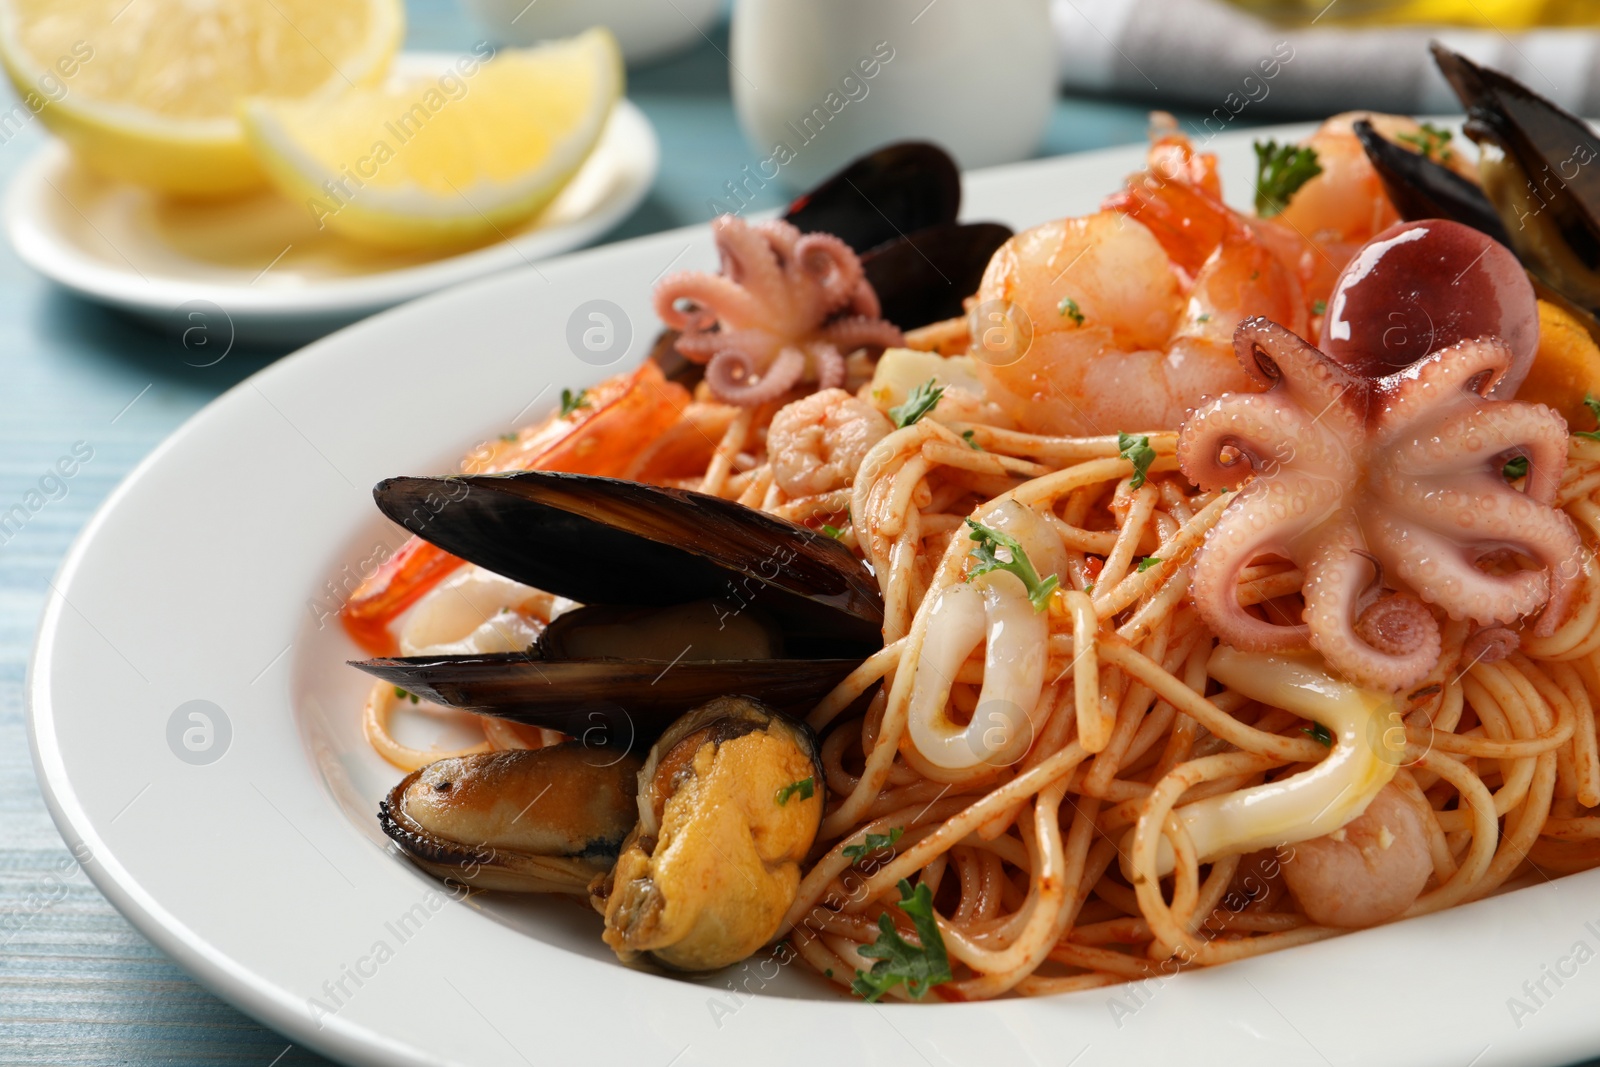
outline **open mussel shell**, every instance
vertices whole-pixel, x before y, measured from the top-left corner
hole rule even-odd
[[[1480,163],[1484,192],[1502,221],[1511,247],[1534,274],[1584,308],[1600,310],[1600,173],[1592,164],[1600,159],[1600,141],[1587,124],[1510,77],[1481,65],[1436,43],[1432,48],[1436,63],[1464,105],[1468,116],[1464,131],[1472,140],[1498,148]]]
[[[1384,139],[1366,119],[1354,123],[1353,130],[1384,186],[1388,198],[1405,222],[1441,218],[1468,225],[1510,248],[1511,240],[1494,206],[1476,184],[1420,153],[1411,151]]]
[[[803,232],[826,232],[841,238],[860,254],[890,240],[933,226],[956,221],[961,201],[961,176],[955,161],[941,148],[928,142],[898,142],[858,158],[791,203],[784,218]]]
[[[879,297],[883,317],[905,331],[963,315],[963,301],[976,292],[993,254],[1014,234],[1010,228],[997,223],[948,223],[928,227],[888,241],[862,256],[865,275]]]
[[[651,743],[683,712],[731,692],[759,693],[766,704],[801,718],[861,662],[861,657],[850,658],[692,661],[604,659],[544,662],[530,653],[505,653],[479,656],[378,658],[353,664],[362,670],[421,697],[442,704],[529,725],[558,730],[591,743],[631,749]]]
[[[390,478],[373,489],[379,510],[412,533],[454,555],[516,581],[584,603],[637,606],[678,604],[711,598],[722,602],[728,613],[740,613],[753,606],[778,622],[792,655],[822,655],[831,650],[872,651],[881,645],[882,605],[878,585],[854,555],[837,540],[748,507],[706,494],[604,477],[540,471],[452,478]]]

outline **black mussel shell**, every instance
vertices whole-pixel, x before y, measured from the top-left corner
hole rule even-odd
[[[704,365],[688,359],[677,350],[676,341],[681,335],[680,331],[668,328],[661,331],[654,341],[648,358],[657,364],[665,378],[692,390],[704,378]]]
[[[1481,65],[1436,43],[1432,47],[1435,62],[1467,109],[1466,133],[1474,142],[1494,144],[1504,157],[1484,164],[1484,191],[1500,215],[1512,247],[1530,270],[1584,308],[1600,309],[1600,165],[1600,141],[1587,124],[1510,77]]]
[[[1353,129],[1367,156],[1384,185],[1386,194],[1403,219],[1409,221],[1438,218],[1459,222],[1474,228],[1504,245],[1511,247],[1510,238],[1494,207],[1479,186],[1422,154],[1408,150],[1383,138],[1366,119],[1354,122]]]
[[[524,724],[559,730],[594,746],[603,745],[642,751],[684,712],[730,693],[750,693],[782,712],[801,717],[861,663],[859,658],[728,661],[600,660],[545,662],[519,652],[478,656],[380,658],[353,663],[361,670],[431,701]]]
[[[651,606],[714,598],[736,613],[754,605],[782,628],[793,655],[867,654],[881,645],[882,603],[877,583],[853,554],[835,539],[742,505],[705,494],[595,476],[529,470],[510,474],[443,478],[391,478],[373,489],[378,508],[389,518],[435,546],[505,577],[587,604]]]
[[[862,258],[864,270],[880,301],[883,317],[904,331],[963,315],[963,301],[976,292],[992,256],[1014,233],[1009,227],[995,223],[944,223],[892,239],[866,253]]]
[[[860,157],[791,203],[784,218],[803,232],[825,232],[839,237],[859,253],[898,237],[937,225],[956,221],[961,201],[961,178],[956,162],[941,147],[927,142],[899,142]]]

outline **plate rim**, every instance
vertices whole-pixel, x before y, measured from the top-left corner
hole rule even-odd
[[[96,509],[56,569],[30,655],[23,689],[31,755],[51,817],[70,848],[89,844],[94,859],[83,866],[90,879],[134,926],[210,990],[304,1045],[351,1062],[432,1064],[451,1061],[449,1056],[430,1054],[342,1018],[326,1029],[311,1030],[294,994],[209,943],[145,889],[117,857],[82,804],[55,735],[56,706],[48,682],[51,664],[61,654],[62,626],[70,606],[63,593],[89,557],[103,528],[152,472],[189,441],[207,421],[224,417],[246,391],[300,375],[329,349],[343,348],[362,336],[462,297],[463,292],[509,283],[534,271],[525,269],[483,279],[415,300],[313,343],[233,386],[184,422],[133,469]],[[1491,899],[1423,918],[1189,976],[1205,986],[1231,985],[1234,977],[1282,970],[1284,964],[1371,940],[1371,934],[1401,931],[1400,940],[1416,941],[1423,931],[1455,924],[1495,903]],[[1053,1015],[1076,1014],[1090,1002],[1083,996],[939,1006],[940,1014],[979,1026],[986,1022],[1047,1023]],[[705,226],[695,225],[564,255],[556,263],[628,256],[650,244],[673,245],[691,235],[704,235]],[[1122,146],[975,172],[969,182],[1048,172],[1050,164],[1072,165],[1128,152],[1130,146]],[[786,1001],[757,997],[755,1015],[792,1019],[791,1010],[806,1010],[816,1022],[841,1009],[840,1021],[871,1017],[854,1004],[806,1000],[804,1009],[792,1009]],[[1569,1028],[1543,1031],[1541,1041],[1517,1049],[1517,1060],[1526,1062],[1528,1054],[1553,1059],[1573,1053],[1587,1037]],[[1547,896],[1552,887],[1566,895],[1600,887],[1600,870],[1525,891]],[[925,1009],[912,1005],[892,1005],[880,1010],[905,1019]],[[298,765],[295,774],[311,772],[308,766]],[[1266,131],[1244,131],[1245,138]]]

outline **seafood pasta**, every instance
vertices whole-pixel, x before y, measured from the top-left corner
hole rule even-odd
[[[1468,135],[1488,145],[1483,175],[1451,133],[1390,115],[1335,116],[1301,145],[1262,145],[1255,215],[1224,206],[1214,160],[1158,120],[1147,167],[1094,213],[999,237],[956,225],[949,197],[885,248],[852,236],[842,208],[833,233],[725,217],[712,224],[723,269],[662,279],[656,306],[669,331],[640,368],[564,398],[561,412],[498,443],[450,478],[391,478],[375,490],[382,510],[417,535],[349,602],[343,621],[373,657],[365,729],[378,752],[408,774],[382,804],[381,823],[406,854],[434,874],[487,890],[568,893],[591,904],[621,959],[702,972],[769,950],[862,997],[967,999],[1076,990],[1220,963],[1450,907],[1536,879],[1599,866],[1600,468],[1592,278],[1556,242],[1600,212],[1573,188],[1515,184],[1538,165],[1518,124],[1578,136],[1570,118],[1511,81],[1441,50],[1438,60],[1476,115]],[[458,754],[408,749],[388,728],[396,704],[422,699],[477,714],[484,741]],[[1528,195],[1551,199],[1537,239],[1503,225],[1496,207],[1527,214]],[[919,257],[959,291],[953,301],[906,264]],[[828,186],[801,202],[826,215]]]

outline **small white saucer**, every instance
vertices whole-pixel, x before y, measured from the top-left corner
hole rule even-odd
[[[234,341],[269,344],[300,343],[372,313],[444,287],[579,248],[606,233],[634,210],[653,184],[659,164],[659,143],[648,117],[626,99],[615,107],[597,147],[571,182],[544,211],[494,244],[454,254],[396,253],[369,248],[319,229],[303,207],[268,191],[225,202],[180,202],[91,174],[76,165],[64,145],[54,141],[21,167],[4,200],[4,229],[19,257],[46,277],[89,298],[181,330],[194,323],[231,332]],[[446,56],[414,52],[401,57],[401,69],[436,69],[449,63]]]

